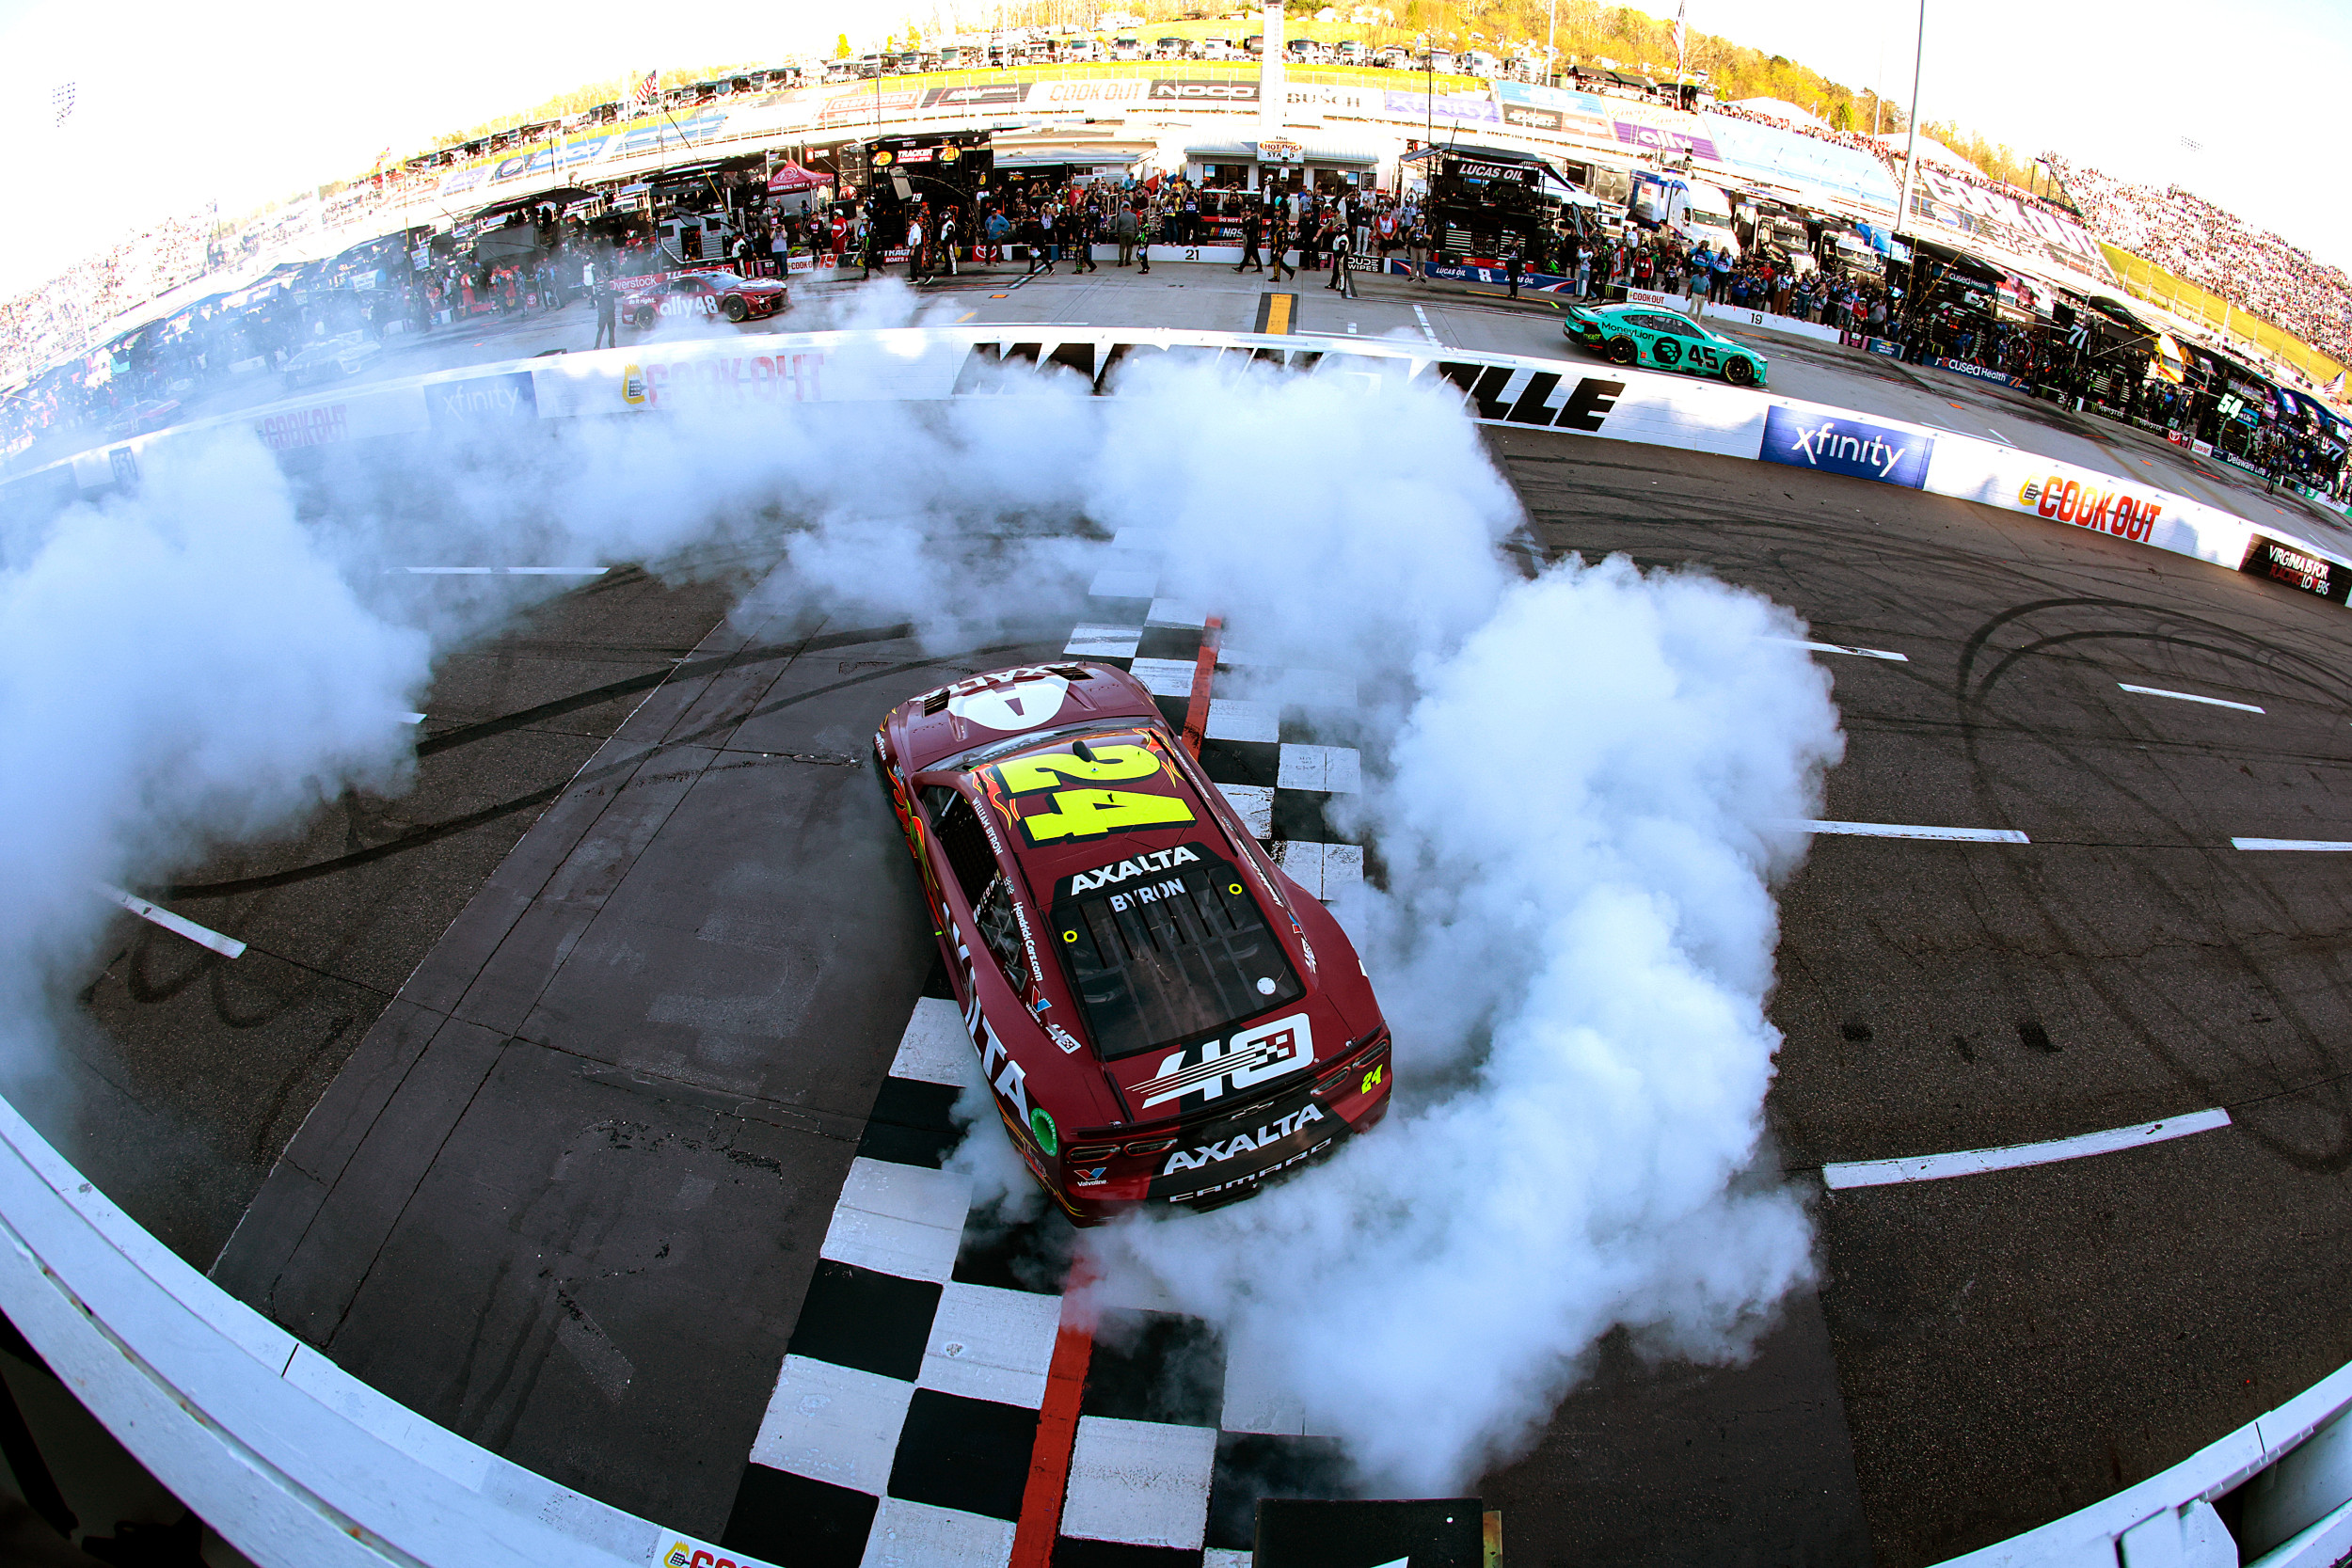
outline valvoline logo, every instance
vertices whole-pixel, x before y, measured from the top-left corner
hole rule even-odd
[[[1764,461],[1914,488],[1923,487],[1934,444],[1933,436],[1878,424],[1840,411],[1803,412],[1777,404],[1769,409],[1761,456]]]

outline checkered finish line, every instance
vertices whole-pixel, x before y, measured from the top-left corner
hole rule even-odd
[[[1010,1231],[973,1207],[969,1179],[942,1167],[960,1135],[950,1109],[977,1069],[956,1003],[934,995],[916,1004],[845,1184],[722,1543],[729,1549],[799,1568],[1009,1568],[1064,1304],[1059,1291],[1074,1234],[1057,1213]],[[1212,1325],[1155,1302],[1102,1298],[1050,1561],[1057,1568],[1246,1568],[1261,1496],[1341,1496],[1343,1466],[1336,1441],[1309,1433],[1302,1408],[1265,1370],[1233,1354]],[[986,1117],[975,1135],[997,1135]]]
[[[1075,1233],[1058,1212],[1009,1230],[991,1211],[974,1212],[970,1180],[944,1165],[961,1134],[951,1107],[977,1072],[973,1047],[941,974],[908,1022],[839,1198],[723,1539],[726,1548],[793,1568],[1009,1568],[1030,1482]],[[1344,1465],[1335,1439],[1310,1433],[1301,1403],[1212,1325],[1158,1301],[1114,1300],[1101,1291],[1057,1518],[1030,1525],[1052,1547],[1032,1568],[1248,1568],[1260,1497],[1344,1496]],[[1325,818],[1330,798],[1359,788],[1358,752],[1306,740],[1312,722],[1344,716],[1357,696],[1350,677],[1261,665],[1242,650],[1220,650],[1217,674],[1248,695],[1212,699],[1200,756],[1204,769],[1294,880],[1327,901],[1362,877],[1362,848],[1333,834]],[[1075,627],[1064,652],[1126,667],[1154,694],[1172,727],[1182,728],[1207,615],[1158,597],[1149,542],[1129,531],[1117,543],[1129,556],[1096,578],[1091,620]],[[974,1135],[998,1135],[985,1116]]]

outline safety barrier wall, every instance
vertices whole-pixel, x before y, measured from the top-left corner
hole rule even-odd
[[[2257,537],[2248,522],[2194,500],[1974,438],[1707,382],[1575,362],[1454,351],[1406,341],[1038,326],[728,336],[500,363],[308,397],[97,449],[6,484],[0,501],[64,501],[133,484],[158,449],[242,425],[280,453],[406,435],[478,436],[549,419],[642,416],[787,404],[903,402],[1060,391],[1115,393],[1128,369],[1156,356],[1277,365],[1369,389],[1391,380],[1435,378],[1457,388],[1479,421],[1801,467],[2023,511],[2236,569]],[[661,1564],[663,1568],[760,1566],[572,1492],[500,1458],[386,1399],[221,1291],[120,1212],[3,1101],[0,1104],[0,1307],[87,1406],[162,1482],[263,1568],[381,1564]],[[2234,1563],[2239,1556],[2211,1503],[2249,1481],[2241,1526],[2266,1568],[2322,1568],[2352,1545],[2352,1367],[2159,1476],[2036,1530],[1958,1560],[1971,1568]],[[2300,540],[2278,539],[2328,575],[2352,563]]]

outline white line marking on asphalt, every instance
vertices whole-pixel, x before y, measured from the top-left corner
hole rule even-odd
[[[2154,1122],[2037,1143],[1899,1159],[1833,1164],[1822,1166],[1823,1181],[1833,1190],[1936,1180],[2046,1164],[2110,1152],[2179,1138],[2230,1125],[2232,1120],[2226,1109],[2217,1107]]]
[[[1358,335],[1358,324],[1352,322],[1347,324],[1346,331],[1351,335]]]
[[[405,724],[421,724],[426,721],[427,715],[421,712],[408,712],[400,715],[401,721]]]
[[[2245,851],[2283,851],[2352,852],[2352,841],[2335,841],[2283,839],[2254,837],[2233,837],[2231,843],[2234,848]]]
[[[516,575],[593,577],[606,575],[610,567],[534,566],[410,566],[391,569],[412,575]]]
[[[1416,304],[1412,308],[1423,337],[1433,345],[1438,344],[1440,341],[1430,323],[1422,306]]]
[[[2119,682],[2120,689],[2132,693],[2186,701],[2264,715],[2266,710],[2262,706],[2180,691]]]
[[[1857,646],[1832,644],[1802,640],[1774,638],[1770,641],[1796,646],[1816,652],[1836,654],[1902,662],[1908,662],[1907,656],[1900,653]]]
[[[103,882],[97,887],[105,896],[139,917],[173,933],[232,959],[240,957],[246,947],[246,943],[205,927],[125,891]]]
[[[2015,444],[1998,431],[1988,426],[1987,430],[1992,436],[2006,446],[2010,446],[2013,448]]]
[[[1962,842],[2024,844],[2031,842],[2026,833],[2015,830],[1963,828],[1922,825],[1814,820],[1804,819],[1792,824],[1815,833]]]

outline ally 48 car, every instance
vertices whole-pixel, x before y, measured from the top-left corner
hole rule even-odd
[[[1166,724],[1149,692],[1119,668],[1082,661],[993,671],[945,686],[893,708],[877,733],[874,757],[920,873],[956,997],[1009,1136],[1041,1183],[1076,1223],[1094,1224],[1143,1204],[1211,1207],[1250,1195],[1267,1179],[1321,1159],[1384,1115],[1391,1091],[1390,1036],[1359,958],[1333,918],[1273,863]]]

